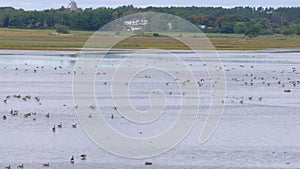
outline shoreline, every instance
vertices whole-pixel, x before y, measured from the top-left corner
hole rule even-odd
[[[17,48],[9,49],[4,49],[0,48],[0,56],[3,55],[26,54],[32,52],[37,53],[41,53],[46,52],[44,53],[50,52],[54,52],[60,55],[63,54],[67,54],[74,55],[74,57],[82,51],[80,48],[57,49],[51,48],[53,49],[37,49],[33,48],[23,49],[15,49]],[[268,48],[268,49],[248,50],[250,49],[244,50],[233,49],[231,50],[223,50],[219,49],[215,50],[216,52],[223,53],[227,53],[244,52],[249,53],[253,52],[270,53],[300,53],[300,48]],[[136,50],[140,50],[138,49],[126,49],[114,48],[109,50],[109,49],[102,48],[100,49],[90,49],[90,51],[95,52],[105,52],[107,51],[116,53],[121,52],[130,52]],[[192,50],[187,50],[169,49],[169,51],[186,53],[184,52],[192,52]],[[213,51],[211,50],[198,50],[203,52],[208,51]],[[16,52],[14,53],[10,53],[10,51]],[[155,50],[157,49],[152,49]]]
[[[8,29],[0,28],[0,49],[9,50],[43,50],[74,51],[81,51],[85,44],[93,34],[95,32],[83,31],[70,31],[70,34],[54,34],[55,30],[25,29]],[[281,49],[294,50],[300,47],[300,36],[294,35],[283,35],[279,34],[271,35],[263,35],[252,38],[246,37],[241,34],[231,34],[209,33],[204,35],[211,41],[214,48],[209,48],[215,50],[254,50]],[[184,35],[179,38],[188,38],[194,41],[197,36],[193,33],[184,33],[176,32],[170,37],[161,36],[157,37],[137,36],[131,36],[119,42],[114,48],[119,50],[136,49],[150,49],[183,50],[190,50],[186,45],[174,38],[178,35]],[[105,38],[109,37],[122,37],[122,35],[116,36],[114,32],[104,32]],[[106,44],[100,44],[98,48],[104,48],[107,46],[100,46]]]

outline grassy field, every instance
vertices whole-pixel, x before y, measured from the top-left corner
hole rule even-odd
[[[20,49],[51,50],[80,50],[80,49],[94,32],[90,31],[70,31],[70,34],[58,34],[53,30],[41,30],[19,29],[0,29],[0,49]],[[216,49],[221,50],[256,50],[270,48],[300,48],[300,36],[271,35],[259,36],[255,38],[249,38],[239,34],[215,34],[206,34]],[[149,36],[136,36],[124,40],[117,44],[115,48],[127,49],[136,48],[150,48],[173,49],[188,49],[188,47],[181,43],[176,39],[164,36],[157,37]],[[177,37],[197,40],[198,37],[193,33],[170,33],[166,35]],[[102,35],[107,37],[112,36],[116,36],[116,32],[106,32]],[[125,32],[127,36],[133,34]],[[121,34],[117,36],[124,36]]]

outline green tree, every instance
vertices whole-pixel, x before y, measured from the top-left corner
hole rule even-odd
[[[260,34],[260,33],[262,29],[261,25],[258,23],[255,24],[250,26],[246,29],[245,34],[245,35],[250,37],[254,37]]]
[[[292,32],[290,28],[286,26],[281,26],[280,29],[280,33],[286,35],[292,34]]]
[[[234,33],[240,34],[244,34],[247,28],[247,25],[243,22],[237,22],[236,24],[235,22],[234,29]]]
[[[138,8],[131,5],[129,6],[122,6],[114,9],[110,8],[95,8],[97,9],[88,8],[83,10],[81,9],[72,12],[62,6],[60,9],[49,9],[42,11],[25,11],[21,9],[15,9],[11,7],[0,7],[0,27],[27,28],[55,28],[55,25],[63,25],[67,26],[71,29],[80,30],[96,30],[115,19],[126,15],[141,12],[162,12],[179,16],[197,25],[201,24],[208,28],[202,31],[211,32],[238,33],[246,33],[249,35],[254,35],[278,33],[288,34],[291,33],[299,34],[298,27],[300,23],[300,7],[269,8],[239,7],[230,8],[214,7],[156,7]],[[169,29],[168,24],[172,22],[172,31],[179,31],[179,29],[183,29],[183,31],[190,31],[177,25],[170,20],[168,23],[155,23],[159,18],[154,19],[152,23],[147,29],[155,28],[157,30],[165,31]],[[258,23],[260,25],[253,26]]]
[[[234,31],[234,23],[232,22],[225,22],[227,23],[223,23],[220,28],[220,32],[223,33],[233,33]]]
[[[57,25],[55,26],[56,30],[57,33],[68,34],[69,32],[68,27],[63,25]]]
[[[292,25],[291,28],[292,32],[297,35],[300,35],[300,24],[296,24],[298,25]]]

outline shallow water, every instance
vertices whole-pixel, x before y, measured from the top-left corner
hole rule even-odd
[[[8,95],[29,95],[33,97],[26,101],[12,97],[5,103],[1,100],[0,107],[0,116],[7,116],[6,120],[0,119],[0,168],[10,165],[14,168],[23,163],[26,168],[42,168],[42,163],[50,163],[50,168],[60,169],[76,168],[80,169],[101,168],[225,168],[300,168],[300,83],[296,81],[300,81],[300,52],[258,51],[220,51],[219,54],[225,71],[227,86],[224,115],[216,132],[205,144],[199,145],[198,138],[209,109],[211,84],[201,62],[186,51],[176,52],[181,55],[199,79],[204,78],[206,82],[200,87],[201,97],[201,110],[192,131],[183,142],[168,152],[152,158],[136,160],[118,157],[105,151],[92,142],[79,126],[72,128],[72,124],[79,123],[73,106],[72,90],[73,68],[76,62],[77,52],[20,51],[0,50],[0,82],[1,86],[0,97],[4,99]],[[127,53],[121,53],[112,55],[103,62],[99,71],[101,72],[96,81],[96,95],[98,103],[104,111],[104,115],[110,125],[120,132],[133,137],[149,137],[159,133],[172,124],[176,117],[174,111],[178,109],[175,93],[167,98],[171,100],[168,105],[166,114],[150,125],[144,125],[132,124],[124,119],[113,108],[109,92],[110,84],[109,79]],[[168,77],[153,71],[143,73],[151,74],[151,80],[144,78],[145,74],[140,74],[131,87],[133,103],[141,110],[149,108],[149,104],[146,100],[150,91],[154,88],[162,88],[162,90],[176,90],[176,85],[164,86]],[[63,128],[57,128],[54,134],[51,129],[54,125],[58,125],[62,121]],[[8,112],[12,109],[19,110],[19,116],[13,116]],[[37,114],[27,118],[23,117],[26,112],[36,112]],[[83,153],[88,155],[87,160],[80,160],[79,155]],[[75,158],[75,165],[68,162],[73,154]],[[153,166],[144,166],[145,161],[153,161]],[[40,97],[40,103],[35,100],[35,96]],[[290,94],[283,91],[290,88]],[[50,112],[50,118],[45,117]],[[109,118],[114,113],[114,119]],[[292,82],[296,82],[295,87]],[[138,133],[142,131],[142,136]],[[105,80],[108,84],[104,85]]]

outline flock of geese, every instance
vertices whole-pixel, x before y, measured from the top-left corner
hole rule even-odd
[[[7,104],[9,101],[10,100],[14,98],[16,99],[20,99],[24,101],[30,100],[33,98],[34,98],[36,102],[38,102],[41,106],[41,101],[40,97],[32,97],[31,95],[21,96],[23,95],[7,95],[3,100],[4,104]],[[24,118],[26,118],[33,117],[33,121],[36,121],[37,112],[28,112],[23,114]],[[18,116],[20,115],[19,110],[15,109],[11,109],[8,113],[12,116]],[[53,126],[52,131],[54,133],[56,132],[56,128],[63,128],[63,123],[61,122],[58,124]],[[85,154],[79,154],[80,160],[87,160],[87,155]],[[73,154],[70,159],[70,163],[73,164],[75,163],[75,158]],[[42,163],[42,167],[50,167],[50,163],[44,163],[43,165]],[[23,169],[24,168],[24,164],[20,164],[22,165],[17,165],[17,168]],[[3,115],[2,118],[2,120],[8,120],[8,119],[7,115]],[[49,113],[48,112],[45,116],[45,118],[50,118],[51,114]],[[77,128],[77,123],[75,123],[70,126],[73,128]],[[12,165],[9,165],[4,168],[6,169],[12,169]]]
[[[255,72],[251,73],[247,72],[249,73],[242,74],[243,70],[247,66],[243,65],[238,66],[240,69],[234,67],[232,68],[226,68],[226,65],[224,71],[226,72],[235,71],[239,71],[239,76],[234,77],[230,77],[232,78],[226,80],[231,80],[231,82],[235,82],[239,86],[246,87],[250,87],[254,86],[258,87],[275,87],[285,93],[291,93],[293,89],[299,86],[300,86],[300,80],[298,79],[292,79],[292,78],[285,75],[284,73],[288,74],[292,74],[296,75],[300,74],[295,67],[292,67],[291,70],[283,70],[279,71],[274,70],[271,72],[265,72],[267,71],[257,73],[255,76]],[[232,103],[237,102],[241,104],[243,104],[247,101],[251,102],[256,100],[262,102],[260,101],[264,101],[262,96],[255,98],[254,97],[254,96],[249,95],[251,96],[240,96],[242,97],[232,96],[231,99],[228,95],[225,99]],[[250,68],[250,70],[254,69],[254,65],[250,65],[248,71]],[[268,76],[264,76],[263,74],[265,74],[268,73]],[[254,94],[258,94],[260,93],[256,93]],[[268,90],[267,88],[265,89]]]
[[[87,160],[87,155],[85,154],[80,154],[79,156],[80,160]],[[75,158],[73,154],[70,159],[70,163],[73,164],[75,163]],[[41,167],[50,167],[50,163],[45,163],[41,165],[43,166]],[[24,168],[24,164],[20,164],[22,165],[18,165],[17,168],[23,169]],[[9,165],[4,168],[6,169],[12,169],[12,165]]]
[[[35,97],[28,95],[23,96],[19,94],[15,94],[17,95],[8,95],[3,99],[3,103],[6,104],[10,102],[8,101],[14,101],[11,99],[17,99],[22,100],[25,102],[32,100],[34,100],[39,104],[37,105],[42,105],[41,100],[41,98],[37,96]],[[32,117],[32,120],[36,122],[37,114],[36,112],[26,112],[28,113],[24,113],[23,116],[24,118],[28,118]],[[60,129],[64,127],[62,122],[58,123],[60,124],[54,125],[53,125],[52,129],[51,129],[53,133],[56,133],[57,129]],[[8,113],[12,116],[18,116],[21,114],[19,110],[15,109],[11,109]],[[80,154],[78,159],[84,161],[87,160],[87,154]],[[69,161],[70,164],[74,164],[76,159],[74,155],[72,155]],[[52,165],[49,163],[43,163],[41,166],[44,168],[49,167]],[[36,69],[33,70],[34,73],[37,73],[39,68],[43,69],[45,67],[41,66],[42,67],[37,66]],[[10,118],[6,115],[2,115],[2,120],[7,120]],[[73,123],[72,125],[71,123],[71,127],[75,129],[78,125],[77,123]],[[22,165],[17,165],[17,168],[23,169],[24,168],[24,164],[20,164]],[[45,116],[45,118],[50,118],[52,114],[48,113]],[[12,165],[9,165],[4,168],[6,169],[12,169]],[[62,66],[61,66],[53,68],[56,70],[61,69],[63,69]],[[96,109],[96,107],[95,105],[91,105],[90,108],[92,109]],[[29,73],[29,69],[25,69],[24,71]],[[19,69],[20,68],[15,68],[15,71],[18,71]],[[115,115],[111,115],[112,120],[114,116]],[[70,70],[67,74],[71,74]],[[75,106],[75,109],[79,108],[77,107],[79,106]],[[74,74],[77,72],[73,71]],[[116,107],[113,108],[116,110]],[[105,85],[107,84],[106,82]]]
[[[247,73],[243,75],[245,76],[232,77],[231,80],[232,82],[236,82],[243,86],[253,86],[258,84],[266,86],[276,85],[282,87],[284,92],[288,93],[293,90],[285,87],[296,87],[300,85],[300,81],[294,80],[287,77],[286,82],[279,78],[283,76],[278,77],[275,75],[268,81],[263,75],[256,76],[254,73]],[[13,98],[22,100],[26,102],[26,101],[34,99],[41,106],[41,98],[36,96],[37,97],[32,97],[31,95],[27,95],[23,96],[18,94],[16,95],[8,95],[3,99],[3,103],[6,104]],[[259,101],[263,101],[263,97],[254,98],[253,96],[247,96],[243,97],[231,97],[234,99],[239,99],[238,103],[243,104],[247,100],[252,102],[255,98]],[[299,74],[294,66],[289,72],[283,70],[279,72],[273,71],[274,74],[292,73]],[[32,118],[35,122],[37,113],[35,112],[30,112],[23,114],[24,118],[34,117]],[[63,128],[63,124],[61,121],[58,125],[54,125],[51,129],[54,134],[58,128]],[[11,109],[9,112],[11,116],[17,116],[20,114],[18,109]],[[200,79],[197,83],[199,87],[203,86],[206,81],[204,79]],[[224,66],[225,73],[231,71],[238,70],[238,68],[228,68]],[[87,154],[80,154],[79,157],[80,160],[87,160]],[[76,160],[75,156],[73,154],[68,163],[74,164]],[[50,167],[50,163],[44,163],[41,167]],[[23,169],[25,164],[17,165],[17,168]],[[43,67],[37,67],[32,71],[37,74],[38,68],[45,68]],[[7,115],[3,115],[1,119],[6,120],[9,118]],[[45,116],[45,118],[50,118],[52,114],[48,113]],[[72,128],[77,128],[77,123],[71,125]],[[7,169],[11,169],[13,166],[9,165],[4,168]],[[92,109],[96,109],[96,105],[91,105],[90,108]],[[247,66],[241,65],[239,67],[241,70]],[[146,162],[145,165],[152,165],[152,162]],[[60,66],[54,68],[55,70],[63,68]],[[151,78],[151,75],[147,75],[143,78]],[[166,82],[165,85],[168,86],[172,82]],[[110,119],[114,119],[114,115],[112,114]],[[254,66],[250,66],[250,70],[254,68]],[[15,68],[15,72],[19,70],[18,68]],[[29,71],[28,69],[25,69],[25,73]],[[173,94],[170,90],[169,94],[171,95]],[[189,81],[185,81],[184,83],[189,83]],[[107,82],[104,82],[104,85],[107,85]],[[117,107],[114,107],[114,110],[117,110]],[[74,75],[77,72],[73,71]],[[69,71],[68,74],[72,74]],[[101,73],[105,75],[107,73]],[[226,99],[229,99],[228,95]],[[235,102],[232,99],[231,102]],[[75,109],[79,107],[75,107]]]

